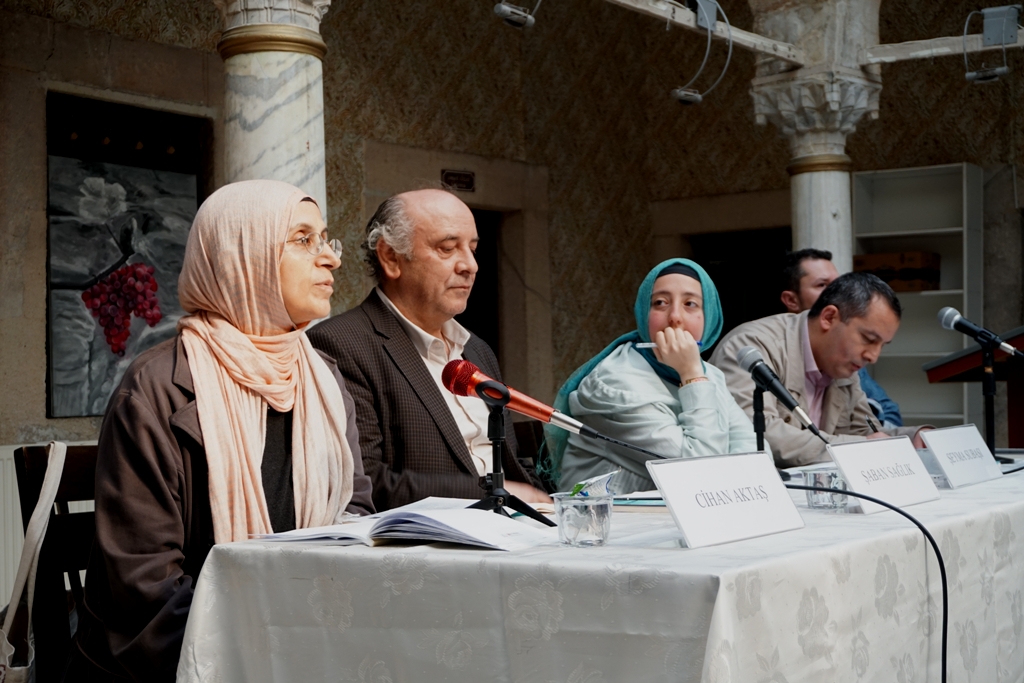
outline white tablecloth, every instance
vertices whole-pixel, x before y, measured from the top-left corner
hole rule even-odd
[[[681,538],[668,513],[616,513],[610,545],[594,549],[547,547],[512,553],[439,546],[346,547],[249,542],[216,546],[206,562],[194,599],[178,671],[178,681],[346,681],[396,683],[507,681],[517,683],[600,683],[644,681],[795,683],[799,681],[892,681],[914,683],[939,680],[941,601],[938,567],[928,543],[913,525],[891,511],[870,516],[802,510],[806,529],[705,549],[680,548]],[[954,491],[942,491],[941,500],[906,508],[927,526],[941,546],[948,574],[950,605],[948,666],[950,682],[1024,682],[1024,477],[1024,473]]]

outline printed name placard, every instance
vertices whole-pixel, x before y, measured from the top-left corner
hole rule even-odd
[[[922,437],[952,488],[954,488],[999,478],[1003,473],[974,424],[951,427],[920,432]]]
[[[718,544],[802,528],[804,523],[775,468],[771,454],[763,452],[683,459],[647,461],[647,467],[688,546],[694,548]]]
[[[939,499],[939,494],[931,477],[909,438],[903,435],[895,438],[876,439],[840,444],[829,444],[827,448],[852,491],[869,495],[899,507]],[[869,501],[850,497],[850,504],[858,503],[865,514],[870,514],[888,509]]]

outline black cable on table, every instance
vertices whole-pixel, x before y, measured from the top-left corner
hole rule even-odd
[[[941,672],[941,683],[946,683],[946,663],[948,616],[948,595],[946,573],[940,550],[935,540],[928,530],[920,522],[900,508],[872,496],[847,490],[791,484],[784,484],[785,488],[797,490],[813,491],[834,494],[842,494],[864,499],[880,505],[898,513],[906,518],[919,528],[933,547],[939,567],[942,587],[942,599]]]
[[[1020,467],[1003,472],[1003,475],[1011,474],[1017,472],[1024,470],[1024,466]]]
[[[651,456],[658,459],[666,460],[670,459],[669,457],[626,442],[624,442],[594,431],[593,433],[587,435],[593,438],[598,438],[603,440],[625,448]]]

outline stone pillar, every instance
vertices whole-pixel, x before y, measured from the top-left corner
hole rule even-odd
[[[753,87],[756,120],[760,124],[772,123],[789,139],[792,159],[787,169],[791,177],[793,249],[813,247],[832,251],[834,264],[841,273],[852,269],[852,244],[850,159],[845,153],[846,137],[864,115],[877,119],[880,83],[866,75],[833,69],[814,72],[806,68],[799,71],[756,78]]]
[[[285,181],[302,188],[318,201],[326,221],[327,213],[325,163],[322,59],[327,48],[319,33],[320,20],[330,6],[330,0],[213,0],[224,16],[225,29],[217,48],[225,62],[224,137],[226,182],[253,179],[273,179]]]
[[[851,161],[845,152],[846,139],[864,116],[876,120],[881,83],[879,68],[860,68],[859,57],[864,48],[878,44],[878,0],[749,0],[755,19],[755,32],[802,47],[809,63],[796,70],[784,62],[765,56],[758,57],[757,75],[752,84],[756,121],[760,126],[772,122],[789,141],[792,159],[787,169],[791,177],[793,249],[812,247],[831,250],[835,264],[840,273],[852,270],[852,211],[850,175]]]

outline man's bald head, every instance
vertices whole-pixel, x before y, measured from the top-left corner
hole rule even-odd
[[[414,220],[434,220],[456,214],[471,215],[471,211],[465,203],[451,192],[441,189],[422,189],[405,192],[395,196],[402,203],[407,213],[416,215]]]
[[[439,336],[441,327],[449,320],[465,310],[477,270],[475,255],[478,237],[472,212],[459,198],[443,190],[428,189],[408,192],[390,198],[383,203],[368,226],[366,255],[381,290],[408,319],[431,335]]]
[[[413,236],[417,224],[440,222],[451,216],[472,216],[471,211],[461,200],[449,191],[441,189],[420,189],[394,195],[382,202],[366,226],[366,239],[364,243],[364,260],[367,265],[369,273],[379,284],[383,282],[384,275],[377,253],[377,246],[381,240],[407,260],[411,260],[413,255]]]

